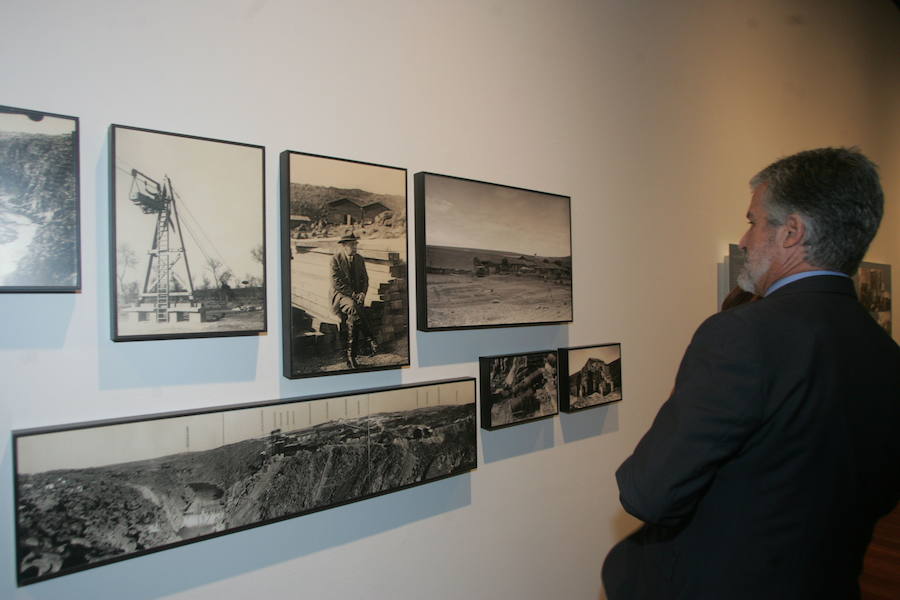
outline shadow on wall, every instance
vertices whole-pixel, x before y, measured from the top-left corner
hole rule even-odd
[[[485,464],[555,447],[554,424],[555,417],[490,431],[480,430],[481,440]],[[582,411],[573,414],[559,413],[564,443],[570,443],[619,430],[618,402]]]
[[[100,390],[230,382],[253,381],[256,377],[259,348],[259,336],[244,337],[202,338],[167,340],[116,342],[100,339],[98,351],[98,378]]]
[[[485,464],[493,462],[552,448],[554,444],[554,433],[553,418],[537,421],[490,431],[480,430]]]
[[[560,419],[564,443],[569,443],[619,430],[619,415],[618,402],[604,405],[570,414],[560,413]]]
[[[95,600],[99,598],[128,598],[132,600],[149,600],[181,592],[350,543],[421,520],[431,518],[471,504],[471,479],[469,473],[424,485],[271,524],[122,561],[27,586],[27,597],[33,600]],[[0,571],[0,597],[10,591],[10,598],[15,592],[15,573],[9,568]],[[0,519],[0,536],[10,548],[14,532],[11,519]],[[12,470],[10,443],[6,444],[2,468],[7,474]],[[12,515],[11,494],[2,494],[0,510]],[[136,582],[152,582],[152,586],[136,585]]]
[[[474,362],[481,356],[553,349],[566,346],[568,342],[566,326],[547,326],[510,327],[502,329],[483,329],[428,332],[415,331],[419,366],[432,366]]]
[[[3,331],[0,335],[0,348],[14,350],[63,348],[67,331],[71,323],[77,294],[11,293],[13,294],[0,294],[0,306],[7,317],[4,321]]]

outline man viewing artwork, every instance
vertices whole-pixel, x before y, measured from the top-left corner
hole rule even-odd
[[[625,510],[646,523],[611,550],[603,567],[604,585],[610,600],[636,599],[753,600],[858,599],[863,556],[877,520],[895,507],[900,499],[900,348],[858,302],[851,279],[876,233],[883,213],[883,194],[876,166],[855,148],[821,148],[792,155],[774,162],[751,179],[752,196],[747,216],[750,226],[739,243],[747,258],[737,283],[760,299],[729,308],[707,319],[696,332],[681,362],[673,391],[650,428],[615,474]]]

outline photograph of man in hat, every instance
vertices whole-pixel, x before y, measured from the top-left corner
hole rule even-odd
[[[364,305],[369,279],[364,260],[357,252],[359,238],[351,232],[342,236],[338,241],[337,248],[331,260],[331,287],[332,309],[340,319],[340,331],[347,367],[353,369],[358,368],[357,360],[358,342],[363,341],[373,356],[377,351],[377,345],[364,315]]]

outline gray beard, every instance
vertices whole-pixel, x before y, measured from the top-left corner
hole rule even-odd
[[[737,277],[737,285],[745,291],[756,294],[762,295],[762,290],[757,289],[758,283],[769,269],[773,259],[769,256],[760,257],[754,265],[748,256]]]

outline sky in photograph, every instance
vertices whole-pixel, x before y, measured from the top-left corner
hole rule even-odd
[[[434,246],[445,246],[514,252],[519,254],[558,257],[571,256],[569,198],[430,174],[426,178],[426,244]]]
[[[237,144],[196,139],[117,127],[115,141],[116,243],[118,248],[127,243],[140,262],[126,273],[126,281],[136,281],[142,285],[156,224],[156,213],[144,214],[141,207],[128,200],[133,182],[132,168],[161,184],[169,176],[176,195],[176,206],[180,217],[186,252],[195,288],[199,288],[205,274],[212,282],[213,276],[207,265],[207,257],[214,258],[230,269],[238,282],[250,275],[263,278],[263,266],[252,258],[251,251],[263,243],[263,165],[261,149]]]
[[[150,420],[141,422],[102,426],[21,437],[17,438],[17,473],[37,473],[55,469],[84,468],[142,460],[190,451],[209,450],[223,445],[264,436],[277,429],[287,432],[339,419],[352,419],[376,413],[409,410],[429,406],[474,403],[474,383],[470,380],[432,386],[424,386],[366,394],[361,394],[197,415]]]
[[[608,364],[614,361],[620,357],[621,350],[619,345],[610,345],[569,351],[568,360],[569,358],[569,376],[580,371],[590,358],[596,358],[602,360]]]
[[[377,194],[393,195],[405,197],[406,185],[406,170],[372,165],[324,157],[299,154],[290,154],[290,174],[292,183],[348,189],[358,189]]]
[[[55,135],[72,133],[75,129],[76,120],[56,117],[46,116],[39,121],[33,121],[27,117],[21,114],[11,114],[0,112],[0,133],[5,132],[34,133]]]

